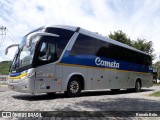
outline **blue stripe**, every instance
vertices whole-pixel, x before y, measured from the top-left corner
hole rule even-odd
[[[14,73],[10,74],[10,77],[13,77],[21,75],[21,73],[15,73],[13,74]]]
[[[77,55],[73,56],[69,55],[70,51],[66,51],[61,61],[61,63],[72,64],[82,65],[87,66],[97,67],[106,68],[111,68],[121,70],[133,71],[140,72],[151,72],[151,70],[149,70],[149,66],[142,65],[128,62],[117,60],[112,59],[108,58],[99,57],[100,59],[104,61],[112,62],[116,61],[114,62],[119,63],[119,68],[115,68],[107,66],[100,66],[96,65],[95,60],[97,57],[98,56],[88,55]]]
[[[13,77],[20,76],[23,72],[27,72],[27,70],[25,70],[25,71],[17,73],[12,73],[8,76]]]

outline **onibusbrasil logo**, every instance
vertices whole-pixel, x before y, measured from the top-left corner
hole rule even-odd
[[[2,112],[2,116],[1,114],[2,118],[33,118],[42,117],[42,114],[39,112]]]

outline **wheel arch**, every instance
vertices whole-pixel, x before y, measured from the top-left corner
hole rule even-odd
[[[137,81],[139,81],[142,88],[142,79],[139,77],[138,76],[135,80],[135,85]]]
[[[80,81],[82,86],[81,85],[82,88],[80,89],[84,90],[85,88],[85,82],[84,75],[81,73],[75,72],[77,73],[73,73],[68,76],[65,82],[65,89],[64,89],[66,92],[68,84],[71,78],[75,76],[81,79]]]

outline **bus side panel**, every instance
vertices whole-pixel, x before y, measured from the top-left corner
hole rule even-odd
[[[147,74],[142,74],[142,87],[151,87],[152,85],[152,80],[153,78],[151,73],[145,73]]]
[[[119,83],[117,81],[116,76],[117,72],[115,70],[111,69],[109,71],[109,88],[107,89],[114,89],[119,88]]]
[[[95,89],[93,87],[94,73],[94,69],[92,68],[87,68],[87,74],[86,85],[86,89],[88,90],[90,90]]]
[[[133,88],[133,87],[135,84],[135,77],[132,77],[136,75],[135,73],[128,71],[128,75],[126,88]]]
[[[94,73],[93,86],[94,89],[106,89],[107,83],[105,72],[105,70],[101,69],[103,70],[99,69],[94,69]]]
[[[153,75],[154,74],[150,73],[148,75],[148,82],[147,87],[149,87],[153,86]]]
[[[126,88],[134,88],[135,87],[135,83],[138,78],[142,80],[141,81],[142,87],[151,87],[152,85],[152,75],[150,73],[146,73],[134,72],[130,72],[129,75],[130,82],[129,83],[130,85]]]
[[[141,83],[142,87],[145,87],[146,86],[148,81],[147,77],[148,75],[144,73],[140,73],[136,75],[139,76],[137,77],[141,79]]]
[[[129,74],[128,71],[117,71],[117,76],[116,74],[117,80],[118,84],[119,82],[119,86],[116,87],[123,88],[127,88],[128,86],[128,81],[129,83],[128,78]]]
[[[70,79],[73,75],[80,75],[84,78],[84,82],[85,84],[84,89],[86,89],[87,77],[87,68],[84,68],[71,65],[63,65],[63,72],[62,87],[62,91],[66,91],[67,90],[67,86]]]
[[[62,89],[62,85],[63,73],[63,66],[61,65],[56,64],[55,67],[55,74],[54,78],[57,79],[54,81],[57,81],[56,84],[58,88],[56,89],[61,90]],[[53,85],[53,87],[54,87],[54,86]],[[54,88],[53,89],[54,91]]]
[[[126,88],[134,88],[135,86],[135,81],[138,76],[136,75],[139,75],[135,72],[129,72],[129,87]]]
[[[35,87],[35,88],[34,92],[37,93],[45,93],[52,92],[61,91],[61,79],[62,71],[62,67],[59,67],[58,65],[58,67],[54,64],[50,63],[52,64],[49,64],[37,67],[36,72]],[[56,71],[57,70],[59,71]]]
[[[109,70],[109,84],[108,88],[111,89],[117,89],[126,88],[129,86],[128,82],[129,84],[128,75],[129,75],[128,72],[124,71],[122,71],[111,69],[113,70]]]

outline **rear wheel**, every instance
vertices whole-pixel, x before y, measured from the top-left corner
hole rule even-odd
[[[75,97],[80,95],[81,91],[81,83],[79,78],[75,76],[71,78],[69,82],[67,87],[67,91],[65,91],[65,94],[69,97]]]
[[[119,89],[111,89],[112,92],[119,92],[121,90]]]
[[[46,94],[52,96],[55,95],[56,92],[49,92],[51,93],[48,93]]]
[[[135,84],[134,92],[135,91],[136,92],[140,92],[141,90],[141,84],[140,80],[137,80]]]

